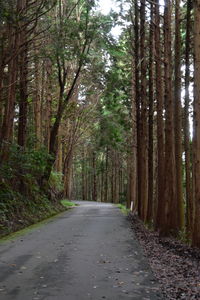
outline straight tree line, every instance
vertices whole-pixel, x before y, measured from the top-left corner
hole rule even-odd
[[[198,171],[199,161],[198,157],[199,151],[198,141],[199,135],[198,131],[199,125],[199,109],[198,105],[199,97],[198,93],[199,59],[198,41],[199,33],[199,1],[165,1],[164,6],[158,1],[136,1],[132,2],[131,10],[132,32],[131,38],[132,56],[132,88],[134,92],[132,96],[133,118],[137,117],[133,124],[134,139],[138,146],[133,148],[134,169],[138,170],[134,174],[134,180],[137,184],[131,194],[131,200],[134,204],[134,211],[137,211],[141,219],[145,222],[152,222],[155,228],[162,235],[178,235],[180,231],[185,231],[188,237],[192,239],[193,245],[200,247],[199,230],[199,175]],[[193,131],[191,131],[192,117],[191,112],[193,112]]]

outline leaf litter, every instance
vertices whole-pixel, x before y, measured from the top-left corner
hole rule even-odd
[[[145,227],[142,222],[137,216],[129,215],[128,217],[131,222],[131,226],[143,250],[144,255],[147,257],[155,278],[158,280],[163,298],[172,300],[181,299],[193,300],[194,299],[200,299],[200,249],[190,247],[189,245],[184,244],[173,238],[161,238],[158,233],[150,230]]]

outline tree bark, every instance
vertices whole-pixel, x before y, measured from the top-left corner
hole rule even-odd
[[[94,150],[92,153],[92,162],[93,178],[93,184],[92,195],[92,199],[93,201],[97,201],[97,182],[96,167],[96,154]]]
[[[184,141],[185,159],[185,163],[186,185],[186,229],[189,236],[191,235],[193,228],[193,210],[194,212],[193,203],[193,195],[192,182],[191,159],[191,149],[190,142],[191,144],[190,129],[189,115],[190,99],[190,94],[189,90],[190,84],[190,62],[191,40],[191,20],[192,0],[187,0],[187,20],[186,27],[185,50],[185,96],[184,119]]]
[[[175,5],[175,69],[174,92],[174,99],[175,107],[174,118],[175,124],[174,122],[175,128],[175,152],[176,174],[176,184],[177,206],[176,210],[177,214],[177,230],[182,230],[184,226],[184,218],[183,187],[182,180],[183,182],[182,173],[182,117],[181,94],[181,47],[180,18],[180,0],[176,0]]]
[[[155,214],[156,214],[155,223],[155,229],[159,229],[163,226],[162,224],[164,220],[165,206],[163,197],[164,189],[164,160],[165,156],[164,145],[164,122],[163,118],[164,100],[163,77],[162,62],[161,64],[162,58],[162,46],[160,28],[160,17],[159,4],[159,0],[156,0],[155,11],[155,52],[156,74],[156,83],[155,81],[156,86],[157,120],[157,200],[157,206]]]
[[[82,186],[82,200],[86,200],[86,177],[85,179],[86,175],[86,171],[85,164],[86,164],[85,157],[85,150],[83,147],[82,154],[82,162],[81,166],[82,165],[81,169],[82,183],[81,182]]]
[[[131,92],[131,146],[129,160],[128,164],[129,174],[129,202],[127,206],[128,206],[129,209],[131,205],[131,202],[133,202],[133,210],[135,210],[138,205],[137,198],[137,112],[136,95],[136,91],[135,72],[135,68],[136,68],[134,59],[132,57],[132,71]]]
[[[149,96],[148,94],[149,100],[149,125],[148,132],[149,130],[148,145],[148,207],[146,220],[147,222],[151,222],[153,217],[153,208],[154,194],[153,196],[154,190],[154,131],[153,133],[154,125],[154,72],[154,67],[153,63],[154,59],[154,42],[153,44],[154,38],[154,5],[151,3],[150,21],[149,46]]]
[[[47,59],[46,62],[47,83],[46,84],[47,89],[46,94],[46,101],[45,120],[45,142],[48,150],[49,152],[50,137],[51,125],[52,107],[52,70],[52,63],[50,59]]]
[[[165,203],[165,210],[164,219],[161,226],[160,231],[161,235],[167,235],[174,234],[177,230],[177,216],[176,212],[177,208],[176,185],[175,155],[174,122],[174,107],[172,91],[172,60],[171,37],[171,0],[165,0],[164,25],[164,37],[165,59],[165,120],[166,118],[165,125],[165,172],[164,179],[165,177],[164,187],[164,191],[163,195]]]
[[[65,165],[64,170],[64,197],[65,197],[70,200],[71,199],[72,189],[72,170],[73,156],[73,152],[71,151],[66,158],[66,160],[64,164]]]
[[[42,139],[42,124],[41,105],[40,86],[40,72],[39,68],[40,68],[38,56],[38,51],[35,50],[34,65],[35,71],[34,69],[35,75],[35,83],[34,90],[35,88],[34,95],[34,116],[35,126],[36,144],[36,149],[39,149],[41,145]],[[36,43],[35,46],[36,47],[37,47]]]
[[[194,229],[192,239],[193,246],[196,246],[200,248],[200,209],[200,187],[199,183],[200,173],[200,50],[199,52],[200,46],[200,0],[195,0],[194,3],[194,122],[193,135],[194,133],[193,141],[193,145],[194,161],[193,159],[194,167],[194,184],[195,208]]]
[[[145,8],[146,2],[145,0],[141,0],[140,15],[140,50],[141,72],[141,88],[140,92],[141,100],[141,135],[140,137],[141,141],[139,157],[140,161],[140,190],[139,190],[141,202],[141,209],[140,216],[143,221],[146,221],[148,205],[148,124],[147,101],[147,85],[146,74],[147,70],[146,55],[146,35],[145,31],[146,31]]]
[[[16,90],[16,86],[18,69],[18,56],[13,55],[8,64],[8,85],[7,96],[4,114],[2,127],[1,130],[1,139],[0,137],[1,145],[1,161],[4,161],[8,159],[10,145],[13,139],[13,123],[15,111]],[[15,52],[19,45],[19,37],[18,30],[14,28],[14,26],[10,24],[9,25],[9,42],[8,40],[10,52],[13,53]]]
[[[141,188],[141,180],[140,182],[141,174],[141,165],[140,167],[141,161],[140,157],[141,149],[141,138],[140,140],[141,134],[141,112],[140,107],[141,101],[139,83],[140,79],[139,78],[140,73],[139,66],[139,41],[140,43],[139,34],[139,17],[138,0],[135,0],[134,11],[135,18],[134,19],[134,33],[135,37],[134,46],[134,52],[135,60],[134,58],[135,70],[135,90],[136,106],[137,134],[137,179],[136,202],[138,214],[141,215],[141,196],[140,192]]]
[[[24,148],[26,144],[27,125],[27,121],[28,99],[28,53],[27,36],[26,31],[27,29],[24,23],[23,18],[26,11],[27,3],[25,0],[20,0],[19,2],[18,0],[19,6],[19,11],[23,11],[23,13],[20,17],[21,20],[19,26],[20,33],[19,36],[20,43],[21,45],[25,45],[23,50],[20,52],[19,57],[19,98],[20,96],[19,103],[19,112],[18,133],[18,144],[23,148]]]

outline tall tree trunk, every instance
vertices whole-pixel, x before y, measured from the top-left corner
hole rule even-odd
[[[5,56],[5,45],[4,40],[5,42],[5,37],[6,37],[8,33],[7,32],[7,28],[8,28],[7,24],[1,24],[0,29],[0,128],[2,127],[3,117],[4,106],[3,91],[3,84],[4,76]]]
[[[18,144],[22,147],[24,148],[26,143],[27,125],[27,120],[28,100],[28,88],[27,84],[28,80],[28,65],[27,48],[20,56],[20,74],[20,78],[19,89],[20,89],[19,93],[20,97],[19,104],[19,115],[18,134]]]
[[[1,57],[0,60],[0,128],[2,128],[3,119],[4,109],[4,104],[2,92],[3,90],[3,76],[4,78],[3,64],[1,60]]]
[[[191,139],[190,134],[189,109],[190,105],[190,93],[189,89],[190,85],[190,62],[191,40],[191,18],[192,2],[193,1],[189,0],[187,2],[187,19],[186,28],[185,51],[185,96],[184,119],[184,141],[185,159],[185,163],[186,185],[186,229],[189,235],[192,233],[193,221],[193,198],[192,184],[191,157],[191,150],[190,143]]]
[[[100,192],[101,196],[100,199],[101,197],[101,202],[104,202],[104,171],[102,168],[101,173],[101,180],[100,178],[101,185],[100,185],[101,187]]]
[[[114,203],[115,192],[114,189],[114,154],[112,150],[112,160],[111,164],[112,162],[111,169],[112,167],[111,174],[111,202]]]
[[[34,90],[35,88],[34,97],[34,113],[35,127],[36,143],[36,147],[37,149],[40,148],[42,140],[42,130],[41,125],[42,127],[42,122],[41,117],[42,119],[41,112],[41,106],[40,87],[40,76],[39,63],[38,54],[36,50],[34,61],[35,73],[35,83]],[[34,46],[37,47],[37,45]]]
[[[149,131],[148,158],[148,202],[147,219],[146,217],[147,222],[151,222],[152,221],[153,213],[153,206],[154,178],[154,152],[153,154],[154,148],[154,134],[153,132],[154,114],[154,67],[153,63],[154,57],[154,24],[154,6],[151,2],[151,13],[150,11],[151,17],[150,24],[149,45]]]
[[[0,137],[1,145],[1,161],[6,160],[8,159],[10,144],[12,142],[13,138],[13,125],[15,109],[16,91],[16,87],[18,68],[18,57],[19,56],[13,55],[8,64],[8,85],[7,96],[4,114],[2,127],[1,130],[1,139]],[[14,28],[14,26],[13,25],[9,25],[9,41],[8,41],[11,54],[15,53],[16,49],[18,49],[19,43],[19,37],[18,30]]]
[[[70,200],[71,199],[72,189],[72,171],[73,155],[73,151],[70,151],[67,156],[64,163],[64,197],[65,197]]]
[[[61,127],[59,131],[60,134],[58,138],[57,147],[56,159],[55,164],[55,168],[56,172],[61,173],[63,172],[63,145],[61,137]]]
[[[133,202],[133,210],[137,209],[138,204],[137,199],[137,113],[136,92],[136,80],[135,76],[136,70],[135,61],[132,57],[132,71],[131,92],[131,142],[131,150],[130,148],[131,153],[130,158],[130,162],[128,166],[130,174],[129,177],[129,194],[130,192],[129,198],[129,202],[127,206],[128,208],[131,206],[131,202]]]
[[[181,47],[180,18],[180,0],[176,0],[175,5],[175,69],[174,92],[175,113],[174,117],[175,123],[174,122],[175,128],[175,151],[176,173],[176,185],[177,193],[176,191],[177,199],[177,210],[176,208],[177,216],[177,229],[179,230],[183,229],[184,225],[184,205],[183,201],[182,168],[182,117],[181,94]]]
[[[164,191],[163,195],[165,202],[165,206],[164,223],[159,232],[163,235],[168,235],[176,232],[177,228],[177,216],[176,212],[177,208],[176,187],[176,180],[175,159],[174,126],[174,107],[172,91],[172,60],[171,37],[171,0],[165,0],[164,25],[164,37],[165,59],[165,117],[166,121],[165,130],[165,174]]]
[[[140,189],[139,191],[141,199],[141,214],[140,216],[144,222],[145,220],[146,222],[148,203],[148,124],[147,117],[148,119],[147,106],[147,88],[146,73],[147,69],[146,56],[146,35],[145,31],[146,31],[145,8],[146,2],[145,0],[141,0],[140,15],[140,20],[141,24],[140,27],[140,50],[141,72],[141,88],[140,92],[141,100],[141,137],[140,135],[141,142],[140,151],[141,149],[140,156],[140,170],[141,168],[140,175]]]
[[[19,112],[18,133],[18,144],[22,147],[24,148],[26,143],[27,120],[28,98],[28,49],[26,31],[27,29],[24,23],[23,19],[27,4],[25,0],[20,0],[19,3],[19,10],[23,12],[23,15],[20,16],[21,21],[20,22],[20,32],[19,36],[20,42],[21,45],[25,45],[24,48],[19,55],[19,98],[20,96],[19,103]]]
[[[92,153],[92,162],[93,178],[93,184],[92,195],[92,199],[93,201],[97,201],[97,181],[96,166],[96,154],[94,150]]]
[[[140,167],[141,161],[140,157],[141,149],[141,138],[140,140],[141,132],[141,117],[140,104],[140,100],[139,77],[140,72],[139,69],[139,63],[138,65],[139,59],[139,40],[140,42],[139,35],[139,17],[138,0],[135,0],[134,4],[134,16],[135,14],[134,23],[134,34],[135,38],[134,45],[134,53],[135,59],[134,57],[135,73],[135,89],[136,109],[136,114],[137,126],[136,124],[137,130],[137,179],[136,202],[138,213],[140,216],[141,214],[141,196],[140,192],[141,188],[141,180],[140,182],[141,175],[140,170],[141,172],[141,165]]]
[[[52,63],[50,59],[47,59],[46,62],[47,81],[46,88],[47,86],[46,97],[46,108],[45,113],[46,111],[45,122],[45,140],[48,151],[49,151],[50,136],[51,126],[52,105],[52,67]]]
[[[159,4],[159,0],[156,0],[155,11],[155,51],[156,73],[156,92],[157,114],[157,199],[157,203],[155,223],[155,228],[158,229],[162,227],[163,225],[165,210],[163,195],[164,191],[164,157],[165,159],[164,150],[164,122],[163,118],[164,100],[163,80],[162,61],[162,46],[160,28],[160,17]]]
[[[118,169],[119,171],[118,160],[118,154],[116,150],[115,152],[115,167],[114,171],[115,185],[115,203],[117,203],[118,205],[119,201],[119,173]]]
[[[105,177],[104,192],[104,202],[106,202],[107,204],[108,200],[108,148],[106,148],[105,159]]]
[[[200,175],[200,50],[199,52],[200,46],[200,0],[195,0],[194,3],[194,127],[193,131],[194,135],[193,149],[194,155],[194,183],[195,209],[194,228],[192,240],[193,245],[200,248],[200,191],[200,187],[199,183]]]
[[[82,200],[86,200],[86,182],[85,178],[86,176],[86,172],[85,163],[86,165],[85,158],[85,150],[83,147],[82,154],[82,158],[81,171],[82,183],[81,181],[82,189]]]

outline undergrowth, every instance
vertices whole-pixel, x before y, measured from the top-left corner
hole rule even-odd
[[[65,207],[74,207],[78,205],[70,201],[63,199],[65,200],[61,200],[61,204]]]
[[[64,210],[71,205],[61,203],[63,191],[62,176],[60,173],[52,172],[47,190],[42,188],[42,179],[49,155],[44,149],[36,150],[31,149],[24,151],[17,146],[13,145],[10,152],[8,161],[1,164],[0,173],[0,237],[11,233],[32,224],[36,223],[60,212]]]
[[[121,204],[117,204],[117,207],[126,215],[128,215],[130,211],[131,210],[127,209],[125,205]]]

